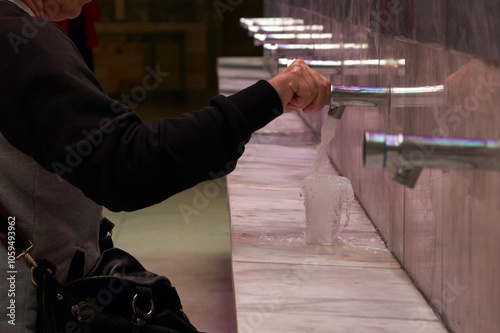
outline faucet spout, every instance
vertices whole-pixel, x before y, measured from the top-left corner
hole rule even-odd
[[[377,87],[362,87],[348,86],[332,85],[330,103],[330,108],[337,106],[380,107],[417,107],[434,106],[443,104],[443,93],[444,89],[442,85],[410,88],[396,87],[391,88]]]
[[[388,106],[390,102],[390,88],[357,87],[334,85],[332,85],[330,103],[330,112],[327,113],[333,117],[339,119],[341,118],[346,107],[350,106],[371,107]]]
[[[395,180],[408,187],[414,187],[422,168],[431,168],[447,170],[452,169],[481,170],[495,170],[500,171],[500,140],[474,140],[451,138],[423,137],[403,134],[395,135],[388,135],[384,133],[376,133],[366,132],[364,140],[364,164],[366,168],[384,168],[388,166],[394,166],[398,168],[398,173]]]

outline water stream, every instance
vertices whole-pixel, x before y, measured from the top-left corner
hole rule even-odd
[[[318,174],[323,166],[328,160],[327,149],[330,143],[335,136],[336,131],[339,119],[334,118],[329,116],[327,116],[322,127],[321,132],[321,141],[317,148],[317,157],[315,163],[313,167],[313,174]]]
[[[327,151],[330,144],[334,138],[339,120],[332,117],[326,117],[321,130],[321,141],[317,148],[317,156],[312,170],[312,174],[303,180],[303,193],[305,198],[306,222],[309,242],[324,244],[332,244],[338,237],[338,233],[348,224],[350,219],[350,209],[354,196],[350,181],[346,178],[330,174],[322,174],[321,171],[325,163],[329,163],[329,159]],[[317,240],[311,240],[311,237]]]

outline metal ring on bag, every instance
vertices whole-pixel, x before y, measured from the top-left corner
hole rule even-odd
[[[152,298],[150,298],[151,307],[150,311],[146,314],[146,318],[149,318],[153,313],[155,309],[154,302]],[[133,299],[132,304],[133,312],[136,313],[137,311],[136,305],[136,301],[138,297],[138,294],[136,294]]]

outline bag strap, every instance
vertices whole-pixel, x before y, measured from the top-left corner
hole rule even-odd
[[[33,248],[33,244],[24,233],[20,227],[16,223],[15,216],[10,216],[0,201],[0,238],[7,250],[9,257],[8,267],[12,267],[14,266],[13,262],[24,256],[27,261],[31,266],[31,275],[32,281],[36,286],[36,282],[33,278],[33,270],[39,266],[29,253],[29,251]],[[11,254],[13,254],[13,259],[11,263]]]
[[[12,254],[15,260],[17,260],[21,257],[24,256],[33,269],[38,266],[35,260],[30,256],[29,251],[33,248],[33,244],[22,230],[16,223],[15,216],[11,216],[0,201],[0,241],[3,243],[9,254]],[[101,253],[108,249],[113,248],[114,246],[111,236],[114,225],[111,221],[104,217],[101,220],[99,234],[99,245]]]
[[[33,246],[33,244],[18,225],[16,224],[16,220],[15,216],[10,216],[4,206],[0,202],[0,239],[8,251],[9,252],[14,252],[16,261],[22,256],[26,256]]]

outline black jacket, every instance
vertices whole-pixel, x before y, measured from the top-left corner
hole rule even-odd
[[[93,74],[87,67],[72,42],[57,25],[28,15],[11,3],[0,1],[0,131],[13,146],[32,157],[44,168],[57,174],[81,190],[87,197],[113,211],[130,211],[150,206],[200,182],[227,174],[233,170],[252,132],[263,126],[283,112],[280,98],[268,82],[262,81],[230,97],[216,96],[211,100],[210,105],[200,110],[184,114],[174,119],[160,119],[157,124],[143,123],[132,109],[109,98]],[[149,84],[153,83],[154,74],[161,75],[161,69],[151,69]]]

